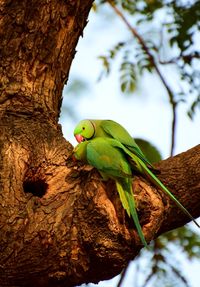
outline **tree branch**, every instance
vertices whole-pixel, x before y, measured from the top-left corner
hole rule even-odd
[[[103,182],[97,171],[90,167],[74,162],[70,159],[72,148],[64,139],[60,129],[48,122],[48,117],[41,116],[29,118],[9,114],[1,120],[0,153],[4,155],[1,159],[0,182],[1,191],[0,218],[1,234],[0,238],[1,252],[0,263],[1,267],[0,286],[60,287],[73,286],[87,282],[95,282],[111,278],[120,273],[130,260],[134,258],[142,247],[132,220],[128,218],[121,204],[113,181]],[[150,241],[165,231],[181,226],[190,220],[165,195],[140,177],[134,177],[133,188],[140,220],[146,240]],[[161,170],[160,178],[172,191],[185,207],[196,217],[200,215],[200,196],[199,189],[200,167],[200,145],[187,152],[161,162],[156,166]]]
[[[142,247],[133,223],[122,207],[113,181],[103,182],[97,171],[73,161],[70,157],[73,148],[63,137],[61,127],[57,122],[62,89],[71,64],[78,38],[83,30],[92,1],[60,1],[54,0],[42,1],[0,1],[2,16],[0,24],[2,66],[0,70],[4,95],[2,99],[0,114],[0,236],[0,287],[19,287],[69,287],[84,283],[108,279],[121,272],[129,260],[134,258]],[[188,218],[172,204],[167,197],[140,177],[134,177],[133,188],[140,220],[147,241],[151,240],[163,232],[182,225],[188,222]],[[195,216],[200,216],[200,196],[199,189],[200,167],[200,145],[184,153],[157,164],[161,172],[160,177],[187,209]],[[8,100],[6,95],[13,95]]]

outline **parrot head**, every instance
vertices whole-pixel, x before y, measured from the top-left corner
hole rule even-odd
[[[88,140],[92,138],[94,136],[95,132],[95,125],[89,120],[81,120],[77,125],[74,130],[74,135],[78,143],[85,141],[83,140]]]

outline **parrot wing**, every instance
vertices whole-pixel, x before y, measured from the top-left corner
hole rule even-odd
[[[107,138],[96,138],[94,139],[89,141],[87,147],[87,160],[89,164],[95,167],[102,172],[106,174],[110,175],[110,177],[132,177],[132,174],[131,169],[128,162],[125,157],[123,151],[116,148],[110,144]]]
[[[152,165],[145,156],[135,141],[125,129],[119,124],[111,120],[102,120],[100,126],[104,131],[106,134],[115,139],[118,140],[118,141],[129,149],[135,154],[143,161],[152,168],[154,168]]]

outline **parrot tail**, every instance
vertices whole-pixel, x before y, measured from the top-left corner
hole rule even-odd
[[[129,204],[125,195],[124,189],[120,182],[116,181],[116,185],[119,196],[123,207],[126,211],[129,217],[130,217],[130,211]]]
[[[143,170],[143,171],[149,180],[153,183],[159,188],[167,194],[176,204],[192,221],[196,224],[196,226],[200,228],[200,226],[197,222],[189,212],[177,199],[168,189],[151,171],[151,170],[148,169],[143,162],[140,162],[142,166]]]
[[[141,240],[141,241],[146,248],[148,248],[148,246],[144,236],[142,230],[139,220],[135,204],[134,195],[132,191],[132,180],[128,178],[124,178],[123,181],[124,181],[122,184],[122,178],[120,181],[116,181],[116,186],[123,206],[130,218],[131,215],[137,230],[139,236]]]

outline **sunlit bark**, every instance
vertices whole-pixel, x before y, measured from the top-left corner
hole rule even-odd
[[[81,165],[71,159],[72,147],[63,137],[61,128],[58,122],[61,103],[61,94],[75,51],[75,47],[85,25],[93,1],[59,1],[55,0],[37,1],[18,1],[0,0],[1,19],[0,24],[0,80],[1,84],[0,95],[0,188],[1,192],[0,213],[0,286],[72,286],[85,282],[95,282],[112,277],[120,272],[130,259],[134,258],[142,247],[131,220],[127,218],[118,198],[113,182],[103,182],[95,170]],[[185,153],[162,162],[158,166],[161,171],[161,178],[194,216],[200,216],[200,196],[199,189],[200,167],[200,145]],[[154,188],[140,178],[134,180],[134,191],[141,223],[146,239],[149,241],[161,233],[186,223],[189,219]]]

